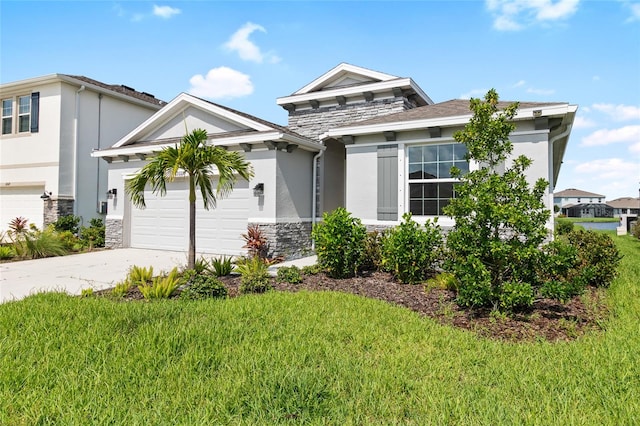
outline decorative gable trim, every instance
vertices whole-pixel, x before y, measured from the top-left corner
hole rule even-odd
[[[350,77],[363,82],[376,82],[394,80],[399,78],[399,77],[384,73],[375,71],[345,63],[341,63],[335,67],[292,94],[295,95],[305,94],[319,90],[327,86],[338,83],[346,78]]]

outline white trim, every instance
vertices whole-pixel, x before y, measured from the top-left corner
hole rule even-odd
[[[397,150],[397,157],[398,163],[397,167],[398,173],[398,179],[397,183],[398,187],[398,196],[397,200],[398,204],[397,206],[398,218],[400,220],[406,211],[405,208],[408,204],[408,191],[405,190],[408,184],[405,180],[405,176],[408,176],[408,161],[406,161],[405,144],[403,143],[398,143]]]
[[[174,117],[191,106],[201,109],[209,113],[232,122],[237,123],[258,131],[274,131],[272,127],[268,126],[227,110],[183,92],[166,105],[160,110],[118,141],[113,147],[116,148],[137,140],[145,133],[157,128],[168,120]]]
[[[357,86],[341,87],[324,91],[307,93],[279,98],[275,101],[279,105],[292,104],[314,100],[319,100],[335,98],[337,96],[342,96],[355,94],[359,94],[366,91],[379,92],[399,87],[410,87],[420,94],[427,103],[434,103],[410,78],[399,78],[393,80]]]
[[[292,94],[297,95],[305,94],[327,83],[331,82],[333,78],[341,73],[350,74],[355,74],[359,76],[385,81],[399,78],[399,77],[384,73],[356,66],[346,63],[340,63],[335,67]]]

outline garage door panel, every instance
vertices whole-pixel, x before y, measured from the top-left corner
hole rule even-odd
[[[40,197],[44,191],[44,186],[36,186],[34,187],[28,187],[0,188],[0,229],[6,230],[10,221],[17,217],[24,217],[31,223],[41,228],[43,224],[44,202]]]
[[[149,190],[144,191],[147,208],[143,210],[132,207],[131,247],[152,248],[185,251],[188,247],[189,212],[188,205],[188,184],[186,179],[167,184],[167,194],[163,197],[156,196]],[[218,200],[216,208],[205,210],[199,192],[196,204],[196,248],[198,252],[239,255],[247,253],[242,247],[245,243],[241,236],[246,230],[248,221],[249,193],[248,182],[242,181],[237,184],[233,192],[226,198]]]

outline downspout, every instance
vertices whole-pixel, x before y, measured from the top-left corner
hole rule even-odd
[[[97,172],[96,177],[96,210],[101,214],[100,197],[99,199],[100,189],[100,164],[101,162],[99,158],[96,158],[97,164],[96,168]],[[97,135],[97,149],[100,150],[101,146],[101,106],[103,94],[102,96],[101,92],[98,96],[98,112]]]
[[[321,150],[313,157],[312,166],[312,219],[312,230],[316,223],[317,206],[318,196],[317,175],[318,163],[320,158],[323,154],[325,150]],[[315,250],[315,242],[312,238],[312,250]],[[321,139],[320,144],[324,146],[324,142]]]
[[[74,136],[73,165],[73,177],[72,181],[74,201],[73,206],[73,214],[77,216],[77,200],[78,196],[77,189],[78,165],[77,156],[78,158],[79,134],[79,127],[78,123],[79,119],[80,101],[80,92],[85,91],[85,86],[83,85],[76,91],[75,104],[74,127]]]
[[[550,195],[549,194],[552,213],[551,217],[554,218],[553,210],[554,202],[554,195],[555,184],[554,155],[554,143],[558,140],[568,135],[569,135],[573,125],[569,124],[565,130],[561,133],[549,139],[549,148],[550,152],[549,157],[549,175],[550,179],[549,183]],[[552,225],[556,221],[552,220]]]

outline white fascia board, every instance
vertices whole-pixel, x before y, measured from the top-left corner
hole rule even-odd
[[[434,104],[433,100],[411,79],[409,79],[410,81],[411,88],[415,90],[416,93],[426,101],[428,102],[426,103],[430,105]]]
[[[242,143],[254,144],[272,140],[275,141],[285,141],[297,144],[302,148],[311,151],[317,152],[326,149],[323,145],[316,143],[284,133],[276,131],[272,132],[222,138],[218,138],[211,140],[215,146],[236,146]],[[91,153],[91,157],[115,157],[123,155],[148,154],[159,151],[166,147],[174,146],[177,142],[169,142],[164,144],[150,145],[138,145],[134,144],[121,147],[117,149],[110,149],[99,151],[95,151]]]
[[[383,81],[396,79],[399,77],[379,72],[359,67],[345,63],[341,63],[335,67],[294,93],[293,95],[299,95],[308,93],[312,90],[323,84],[342,72],[348,72]]]
[[[267,126],[231,112],[183,92],[171,101],[160,110],[118,141],[113,147],[117,148],[139,139],[142,135],[155,129],[181,112],[185,110],[190,105],[194,106],[209,112],[214,115],[220,116],[228,120],[245,125],[258,131],[268,131],[274,128]]]
[[[360,135],[380,133],[384,131],[407,131],[421,129],[431,127],[448,127],[467,124],[473,114],[467,114],[465,115],[455,116],[440,118],[424,119],[392,123],[378,123],[378,124],[344,127],[326,132],[320,136],[321,140],[338,137],[346,135]],[[540,116],[550,116],[565,115],[573,107],[574,112],[576,106],[565,104],[560,104],[541,107],[535,107],[518,110],[517,114],[514,116],[514,120],[519,120],[534,119],[533,115],[534,111],[541,111]]]
[[[402,78],[365,85],[339,88],[318,92],[314,92],[297,95],[293,95],[285,97],[279,98],[276,101],[278,105],[292,104],[314,100],[335,98],[337,96],[344,96],[352,94],[357,94],[368,91],[377,92],[392,89],[396,87],[416,87],[411,85],[411,79],[407,78]]]
[[[0,93],[18,90],[28,87],[58,82],[62,80],[62,75],[58,74],[50,74],[48,75],[26,79],[21,80],[12,82],[0,84]]]

